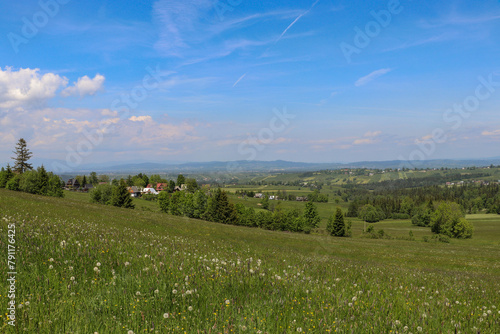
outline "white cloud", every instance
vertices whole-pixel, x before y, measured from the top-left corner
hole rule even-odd
[[[374,71],[367,75],[358,79],[355,83],[355,86],[358,87],[365,85],[375,79],[391,71],[393,69],[387,68],[383,68],[385,69],[381,69]]]
[[[0,137],[4,145],[0,145],[0,153],[5,155],[0,157],[0,162],[3,158],[8,159],[11,149],[19,138],[24,137],[28,142],[29,146],[38,157],[49,156],[53,158],[65,160],[68,156],[69,149],[75,150],[84,146],[83,150],[88,150],[89,142],[97,143],[91,145],[90,152],[82,155],[82,163],[115,157],[126,148],[131,150],[154,152],[166,149],[169,153],[184,152],[188,143],[202,142],[202,138],[197,133],[199,126],[190,122],[155,121],[149,116],[133,116],[128,119],[121,119],[107,109],[90,109],[48,108],[26,109],[19,107],[0,114]],[[142,158],[148,158],[148,154],[142,154]]]
[[[358,139],[353,142],[354,145],[357,145],[370,144],[374,142],[373,139],[369,138],[365,138],[363,139]]]
[[[133,116],[129,118],[130,121],[135,122],[147,122],[152,121],[152,117],[150,116]]]
[[[64,77],[52,73],[48,73],[41,75],[38,68],[32,69],[27,68],[16,71],[7,66],[4,71],[0,67],[0,108],[9,108],[34,104],[43,104],[47,100],[54,97],[58,89],[67,85],[68,80]]]
[[[497,130],[489,131],[486,130],[481,133],[484,136],[500,136],[500,130]]]
[[[79,95],[81,97],[88,95],[94,95],[98,91],[102,89],[103,84],[105,80],[105,77],[99,74],[95,74],[97,75],[92,79],[86,76],[79,78],[77,82],[74,82],[74,86],[68,87],[62,91],[62,95],[65,96]]]

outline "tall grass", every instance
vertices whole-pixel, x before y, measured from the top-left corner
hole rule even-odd
[[[420,241],[349,239],[275,232],[223,225],[153,213],[95,205],[70,199],[48,198],[0,190],[0,248],[7,249],[7,223],[16,223],[18,254],[17,328],[9,326],[4,313],[0,319],[0,333],[285,333],[299,332],[310,333],[442,333],[469,332],[496,333],[500,327],[500,245],[487,240],[454,241],[450,244],[426,243]],[[500,231],[500,219],[484,223],[497,235]],[[7,281],[1,280],[0,300],[6,301]],[[0,268],[6,273],[6,261],[1,261]],[[479,222],[476,227],[479,233],[483,225]]]

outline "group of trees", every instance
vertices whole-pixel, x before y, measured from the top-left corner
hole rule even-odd
[[[8,164],[6,168],[2,167],[0,171],[0,188],[4,188],[15,191],[21,191],[34,194],[58,197],[63,197],[62,187],[63,183],[59,177],[51,172],[47,172],[43,165],[35,170],[33,170],[32,164],[28,163],[29,159],[33,156],[27,147],[26,141],[21,138],[17,144],[14,152],[16,156],[11,158],[15,161],[13,169]]]
[[[15,191],[21,191],[34,194],[58,197],[63,197],[62,182],[59,177],[51,172],[47,172],[43,166],[40,167],[35,170],[27,170],[21,174],[15,174],[11,169],[9,165],[5,170],[2,166],[0,173],[0,188],[4,188]]]
[[[500,214],[500,188],[499,184],[493,183],[488,185],[480,184],[466,184],[447,187],[435,186],[407,189],[392,189],[390,188],[382,190],[370,192],[362,189],[355,189],[349,190],[349,197],[351,201],[349,205],[347,216],[354,217],[358,217],[360,208],[368,204],[376,208],[380,219],[399,218],[410,218],[414,216],[422,205],[425,205],[430,202],[441,202],[446,201],[455,202],[467,213],[476,213],[482,210],[486,210],[486,212]]]
[[[456,202],[447,202],[434,203],[430,202],[426,205],[420,206],[415,210],[415,214],[412,218],[412,223],[419,226],[430,226],[433,233],[447,235],[445,236],[456,238],[471,238],[474,231],[473,225],[465,219],[465,214],[462,208]]]
[[[372,223],[388,218],[399,219],[407,219],[411,218],[413,224],[420,226],[431,227],[432,232],[456,238],[471,238],[474,230],[473,225],[465,219],[465,210],[459,203],[447,200],[434,202],[431,198],[428,202],[421,203],[410,197],[404,197],[396,200],[400,201],[392,207],[398,210],[389,214],[382,209],[388,206],[380,206],[376,204],[391,202],[387,197],[384,202],[381,198],[373,201],[376,205],[370,204],[365,204],[361,206],[358,201],[351,202],[348,209],[347,216],[353,217],[357,217],[367,222]]]
[[[91,190],[90,195],[90,201],[93,203],[108,205],[133,209],[135,206],[132,197],[127,189],[127,185],[124,180],[121,180],[118,185],[111,185],[107,184],[99,185]]]
[[[230,203],[226,192],[219,188],[207,194],[202,190],[197,190],[194,192],[176,192],[172,194],[162,191],[158,196],[158,201],[161,211],[167,213],[174,215],[200,219],[226,224],[265,228],[264,229],[297,232],[309,232],[314,228],[318,227],[320,219],[316,206],[312,203],[308,202],[303,212],[297,209],[293,210],[284,210],[278,202],[273,211],[263,210],[257,211],[251,207],[247,207],[241,204],[235,204]]]
[[[313,193],[307,195],[307,200],[313,202],[320,202],[327,203],[328,201],[328,195],[324,194],[321,194],[319,190],[317,189],[313,191]]]

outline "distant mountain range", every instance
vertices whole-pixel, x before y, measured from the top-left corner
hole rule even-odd
[[[256,172],[287,172],[314,171],[327,169],[356,168],[384,169],[389,168],[439,168],[443,167],[452,168],[470,167],[475,166],[477,167],[495,165],[500,165],[500,157],[464,160],[443,159],[407,162],[399,160],[385,161],[364,161],[348,163],[317,163],[295,162],[279,160],[273,161],[246,161],[246,160],[226,162],[219,161],[207,162],[168,162],[164,163],[152,162],[137,163],[131,162],[120,163],[114,162],[98,164],[84,164],[70,168],[64,161],[43,159],[33,161],[33,166],[38,166],[42,164],[49,170],[58,173],[87,173],[93,171],[100,173],[128,173],[132,174],[141,172],[146,173],[169,173],[173,172],[198,173],[216,172],[221,173]]]

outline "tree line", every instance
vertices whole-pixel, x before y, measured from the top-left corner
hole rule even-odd
[[[270,230],[310,233],[312,229],[319,227],[320,217],[315,205],[311,202],[306,203],[304,210],[294,209],[283,209],[279,203],[275,206],[273,211],[265,210],[256,210],[251,207],[247,207],[242,204],[233,204],[229,202],[227,193],[219,188],[217,189],[206,194],[203,190],[198,190],[193,193],[189,192],[176,192],[172,194],[162,191],[158,196],[158,203],[162,212],[173,215],[205,220],[219,223],[243,226],[264,228]],[[350,226],[343,219],[333,217],[331,225],[331,234],[338,236],[350,236]]]

